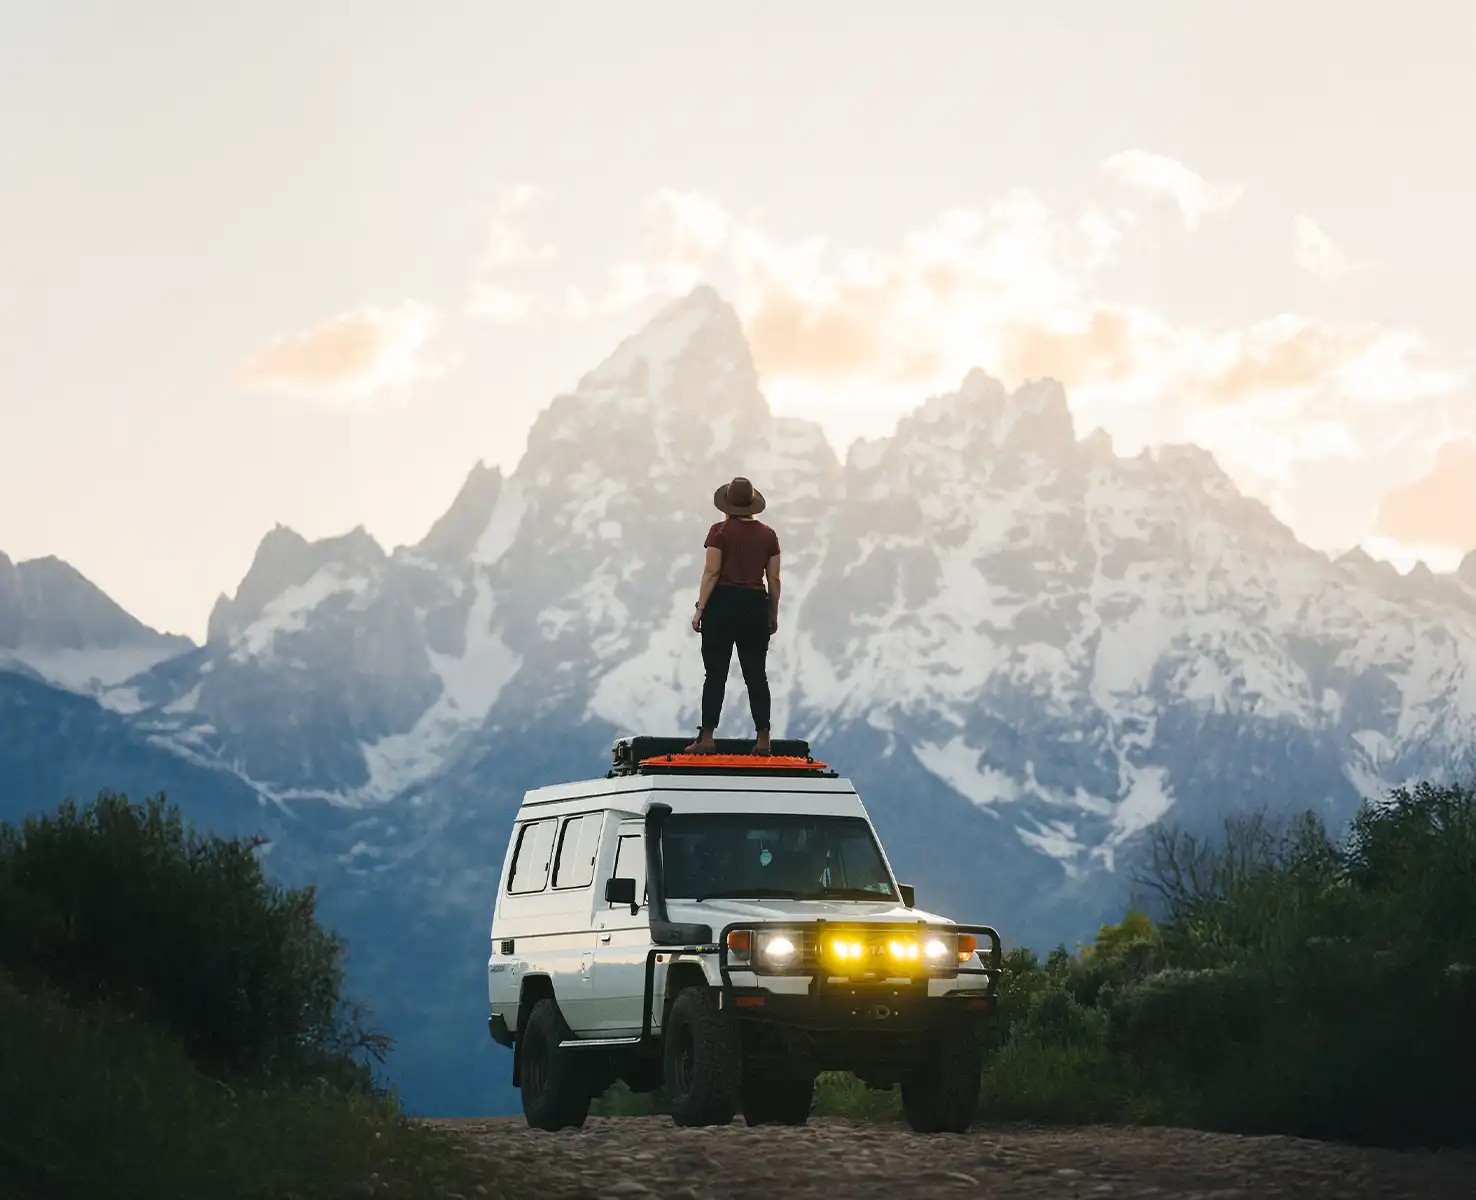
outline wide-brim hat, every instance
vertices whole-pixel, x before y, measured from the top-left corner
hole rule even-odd
[[[763,511],[766,506],[766,499],[752,484],[747,478],[735,477],[732,481],[717,488],[713,498],[714,504],[720,510],[732,516],[753,516]],[[744,504],[737,503],[738,500],[747,500]]]

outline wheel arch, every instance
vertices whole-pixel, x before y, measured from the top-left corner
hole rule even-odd
[[[514,1032],[512,1083],[515,1087],[521,1085],[521,1054],[528,1017],[533,1007],[540,1001],[546,999],[557,1002],[550,976],[541,974],[524,975],[520,986],[516,1028]]]
[[[662,1032],[668,1027],[671,1010],[678,996],[684,991],[694,987],[707,987],[711,986],[701,964],[695,961],[686,961],[673,964],[667,971],[662,1008]]]

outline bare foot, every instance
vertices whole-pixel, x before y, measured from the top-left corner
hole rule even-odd
[[[770,734],[766,731],[757,733],[756,741],[752,753],[757,756],[769,756],[772,754]]]

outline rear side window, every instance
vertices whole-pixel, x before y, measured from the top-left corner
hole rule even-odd
[[[619,878],[633,878],[636,882],[635,893],[641,904],[646,903],[646,868],[642,836],[637,834],[620,836],[613,876]]]
[[[508,885],[508,893],[515,894],[541,891],[547,883],[557,821],[553,818],[527,823],[520,829]]]
[[[602,813],[572,817],[564,822],[554,874],[553,886],[558,889],[587,887],[592,883],[604,818]]]

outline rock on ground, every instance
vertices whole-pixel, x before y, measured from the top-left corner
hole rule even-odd
[[[964,1135],[915,1135],[904,1126],[860,1124],[836,1119],[815,1119],[804,1127],[746,1127],[740,1118],[727,1127],[683,1130],[664,1117],[590,1118],[582,1130],[553,1133],[532,1130],[519,1118],[427,1120],[427,1124],[455,1131],[492,1159],[487,1195],[526,1196],[544,1200],[598,1200],[624,1197],[669,1200],[837,1200],[910,1200],[935,1197],[1110,1198],[1152,1197],[1156,1200],[1259,1200],[1271,1196],[1321,1198],[1418,1197],[1422,1200],[1469,1200],[1476,1195],[1476,1155],[1368,1149],[1282,1137],[1249,1137],[1165,1128],[981,1126]]]

